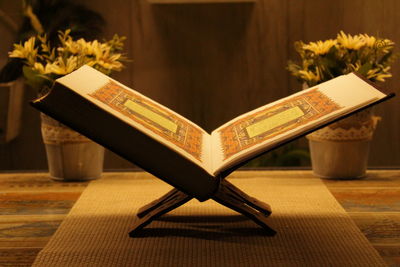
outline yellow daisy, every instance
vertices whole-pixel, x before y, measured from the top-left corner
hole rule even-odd
[[[370,36],[366,34],[361,34],[363,35],[360,35],[363,40],[364,40],[365,45],[367,45],[367,46],[372,48],[375,47],[376,42],[377,40],[374,36]]]
[[[358,71],[360,69],[361,65],[360,61],[358,61],[354,64],[349,64],[350,69],[353,71]]]
[[[59,57],[57,59],[54,63],[48,63],[46,67],[48,68],[49,73],[53,73],[59,75],[64,75],[69,73],[77,69],[78,66],[77,61],[77,57],[75,56],[71,56],[65,60],[63,58]]]
[[[33,66],[33,69],[40,73],[41,74],[48,74],[52,72],[52,71],[49,64],[46,64],[45,67],[42,63],[36,62],[35,62]]]
[[[389,53],[392,48],[393,50],[393,48],[395,44],[394,42],[388,39],[379,39],[381,40],[377,40],[375,47],[382,50],[383,53]]]
[[[315,73],[311,71],[305,70],[301,70],[298,72],[301,78],[308,81],[313,82],[319,82],[321,79],[320,72],[318,68],[317,69],[316,73]]]
[[[331,48],[337,44],[337,41],[335,40],[330,39],[325,41],[310,42],[310,43],[303,46],[304,51],[305,50],[308,50],[312,52],[317,55],[322,55],[328,53],[328,52]]]
[[[342,31],[341,30],[337,37],[337,42],[347,49],[358,50],[363,46],[366,44],[366,43],[363,36],[357,35],[352,36],[350,35],[351,34],[347,35]]]
[[[383,74],[384,73],[380,74],[377,74],[375,78],[377,81],[384,82],[386,78],[388,78],[392,77],[392,74],[386,73],[388,74]]]
[[[30,64],[31,62],[29,62],[35,58],[37,54],[37,50],[35,47],[36,37],[32,37],[25,41],[23,45],[21,44],[14,44],[14,50],[10,52],[9,53],[9,57],[16,58],[23,58],[27,59]],[[32,64],[33,65],[34,61]]]

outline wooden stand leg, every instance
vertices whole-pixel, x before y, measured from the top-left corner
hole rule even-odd
[[[226,180],[224,180],[220,183],[223,185],[223,191],[227,192],[232,197],[241,202],[264,214],[265,216],[269,216],[272,213],[270,205],[255,198],[250,196],[242,191],[238,188]]]
[[[139,218],[133,226],[133,230],[129,233],[130,237],[136,236],[141,229],[147,225],[160,216],[184,204],[193,198],[180,191],[176,189],[174,189],[169,192],[160,198],[140,208],[137,214]]]
[[[159,198],[142,207],[138,210],[137,216],[140,218],[144,217],[146,215],[152,211],[159,208],[160,206],[168,204],[172,204],[175,202],[172,200],[178,200],[180,195],[184,194],[178,190],[174,188],[166,194]]]
[[[211,198],[215,201],[246,216],[265,229],[267,234],[272,236],[277,233],[267,225],[267,218],[271,213],[271,209],[269,205],[255,198],[248,195],[226,180],[222,180],[219,189]],[[160,216],[186,203],[193,198],[175,188],[160,198],[155,200],[139,209],[137,215],[139,219],[135,223],[131,232],[129,233],[130,237],[134,237],[138,234],[140,230]]]
[[[211,198],[215,201],[227,207],[240,213],[249,218],[262,227],[266,232],[266,234],[272,236],[276,234],[276,231],[269,227],[267,223],[267,217],[271,214],[271,210],[269,205],[254,198],[249,196],[228,182],[224,180],[221,184],[222,185],[215,195]]]

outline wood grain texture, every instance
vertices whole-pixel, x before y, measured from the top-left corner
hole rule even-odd
[[[41,249],[40,247],[38,248],[8,248],[6,249],[0,248],[0,265],[6,267],[6,266],[13,267],[17,266],[20,267],[30,267],[32,264],[37,255]]]
[[[350,214],[352,218],[360,229],[364,233],[371,243],[383,245],[400,245],[400,216],[399,212],[369,212],[351,212]]]
[[[11,142],[9,143],[0,145],[0,169],[5,170],[20,169],[46,169],[46,164],[44,147],[41,143],[38,119],[36,112],[28,106],[28,100],[33,98],[31,91],[26,90],[23,100],[22,113],[22,123],[19,137]],[[0,20],[0,30],[1,34],[0,47],[0,69],[4,66],[8,59],[8,51],[12,50],[12,45],[16,39],[16,32],[10,28]],[[18,25],[22,22],[21,5],[21,1],[0,1],[0,9],[6,12],[7,15]],[[0,105],[0,116],[6,116],[5,111],[6,105]],[[7,95],[2,93],[0,103],[5,103]]]
[[[365,189],[358,189],[355,193],[348,190],[338,189],[333,189],[331,190],[334,195],[345,209],[350,212],[370,211],[393,212],[400,212],[400,199],[399,188],[383,188],[369,188]]]
[[[400,31],[398,26],[400,19],[396,14],[400,7],[400,3],[395,0],[371,1],[353,0],[346,2],[346,8],[343,9],[343,19],[346,26],[345,30],[351,33],[365,32],[369,34],[379,36],[393,40],[397,45],[400,44]],[[378,126],[371,146],[370,161],[371,165],[377,166],[381,165],[392,166],[397,165],[400,160],[400,144],[397,133],[400,131],[400,125],[397,123],[400,119],[400,108],[399,99],[397,98],[376,107],[376,115],[383,117]],[[398,78],[400,71],[400,65],[398,61],[392,68],[393,78],[384,83],[383,87],[397,92],[400,87],[400,82]],[[397,52],[400,50],[397,47]]]
[[[400,43],[400,18],[397,14],[400,4],[397,0],[375,1],[371,0],[331,1],[305,0],[292,1],[288,0],[260,0],[250,3],[152,4],[147,0],[128,1],[118,0],[112,2],[87,0],[85,5],[102,14],[107,22],[103,36],[110,39],[114,33],[127,36],[127,55],[131,60],[123,72],[112,75],[116,79],[180,113],[209,131],[242,113],[300,90],[300,85],[285,69],[287,60],[296,58],[293,46],[295,40],[311,41],[335,37],[338,31],[343,30],[352,34],[363,33],[385,37]],[[25,100],[22,135],[9,145],[0,146],[0,169],[47,169],[44,149],[41,142],[37,112],[28,106],[28,100],[35,96],[28,93]],[[371,145],[370,166],[400,166],[400,160],[400,108],[397,98],[376,107],[376,114],[383,117]],[[134,165],[109,152],[105,156],[105,169],[134,168]],[[400,87],[400,80],[396,78],[400,70],[400,61],[393,66],[394,78],[383,84],[387,89],[395,90]],[[15,16],[18,6],[0,3],[0,7],[10,8]],[[0,48],[4,51],[6,46],[2,39]]]
[[[153,4],[197,4],[212,3],[216,4],[223,3],[242,3],[255,2],[258,0],[146,0],[150,3]]]
[[[20,10],[21,6],[21,2],[17,1],[0,1],[0,9],[5,13],[8,18],[3,18],[1,15],[0,24],[1,39],[0,44],[0,68],[4,66],[8,59],[8,55],[6,52],[10,50],[15,39],[16,29],[15,27],[19,27],[22,21],[22,16]],[[8,20],[11,20],[12,25],[9,24]]]
[[[0,94],[1,92],[0,100],[2,101],[0,105],[1,106],[0,115],[0,144],[8,143],[19,135],[19,132],[21,123],[22,107],[22,103],[24,91],[24,84],[22,79],[7,83],[0,84]]]

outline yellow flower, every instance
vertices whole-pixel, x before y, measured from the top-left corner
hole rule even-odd
[[[337,35],[336,39],[321,40],[305,44],[301,41],[295,42],[295,50],[299,55],[301,60],[298,62],[288,61],[287,70],[300,81],[306,83],[310,86],[326,81],[334,77],[354,71],[358,71],[368,79],[372,81],[383,81],[387,78],[392,76],[390,73],[390,66],[394,60],[399,56],[393,53],[394,44],[391,40],[378,38],[367,34],[350,35],[340,31]],[[318,56],[326,54],[326,56]]]
[[[60,75],[64,75],[70,73],[75,70],[76,70],[78,66],[77,63],[77,57],[75,56],[71,56],[65,60],[59,56],[54,63],[48,63],[45,68],[48,68],[49,73],[52,73]]]
[[[384,53],[389,53],[391,49],[393,49],[395,43],[392,41],[388,39],[380,39],[378,40],[377,41],[375,47],[379,49]]]
[[[378,75],[374,78],[378,81],[383,82],[385,81],[385,78],[389,78],[392,77],[392,74],[377,74]]]
[[[64,42],[64,46],[57,49],[60,52],[67,52],[71,53],[79,58],[78,62],[82,65],[85,64],[94,67],[98,66],[108,71],[115,70],[122,70],[123,64],[119,61],[123,56],[119,53],[111,53],[111,46],[106,43],[101,43],[96,40],[88,42],[83,39],[82,38],[74,42],[71,37],[67,36]],[[57,66],[57,71],[60,71]]]
[[[63,47],[58,48],[58,51],[62,52],[64,51],[69,52],[73,54],[77,54],[80,50],[81,52],[81,48],[78,42],[75,42],[71,39],[73,38],[70,38],[66,40]]]
[[[22,58],[27,60],[29,64],[33,65],[35,61],[35,59],[37,55],[37,49],[35,48],[35,44],[36,38],[34,37],[30,37],[23,45],[21,44],[14,44],[14,50],[10,52],[9,53],[9,57],[16,58]]]
[[[360,69],[361,65],[362,64],[358,61],[354,64],[349,64],[350,69],[353,71],[358,71]]]
[[[392,41],[388,39],[384,39],[383,41],[386,45],[387,46],[394,46],[395,43]]]
[[[45,66],[44,67],[42,63],[35,62],[33,66],[33,69],[40,73],[41,74],[47,74],[51,73],[52,69],[51,71],[50,66],[49,64],[45,64],[47,65]]]
[[[312,82],[319,82],[321,80],[320,71],[318,67],[316,72],[317,73],[315,73],[311,71],[303,70],[301,70],[297,73],[299,73],[300,77],[301,78],[307,81]]]
[[[118,61],[121,56],[121,54],[115,54],[111,56],[107,53],[106,54],[97,58],[96,56],[96,60],[92,63],[94,63],[94,65],[98,65],[103,68],[109,70],[121,70],[123,66],[121,62],[119,61]]]
[[[101,44],[97,42],[97,40],[94,41],[88,44],[89,52],[89,53],[95,55],[96,59],[102,57],[106,52],[107,54],[108,48],[103,44]]]
[[[364,36],[357,35],[353,36],[349,35],[351,34],[347,35],[342,31],[340,31],[340,32],[337,36],[337,42],[347,49],[358,50],[363,46],[365,45],[365,41],[363,37]]]
[[[379,70],[380,69],[370,69],[367,73],[367,79],[373,78],[375,75],[376,77],[376,75]]]
[[[40,84],[35,79],[35,75],[28,75],[24,73],[29,82],[36,83],[35,88],[51,82],[60,76],[68,74],[86,64],[90,65],[104,73],[109,74],[114,70],[118,71],[122,69],[123,65],[121,62],[124,58],[122,54],[115,52],[122,50],[124,38],[122,37],[114,36],[112,40],[103,43],[96,40],[90,42],[86,41],[82,38],[74,41],[70,35],[70,29],[63,32],[59,32],[59,38],[60,44],[55,47],[51,46],[45,34],[39,35],[31,38],[23,44],[14,44],[14,49],[9,54],[10,57],[18,58],[22,59],[26,67],[34,71],[38,77],[42,77]]]
[[[365,45],[366,45],[371,48],[375,47],[375,44],[377,40],[376,39],[374,36],[368,36],[367,34],[364,34],[360,35],[361,37],[364,41]]]
[[[388,66],[382,69],[378,68],[372,69],[367,72],[367,78],[370,79],[374,79],[378,81],[384,82],[385,80],[385,78],[389,78],[393,75],[387,72],[390,70],[390,66]]]
[[[328,52],[331,48],[337,44],[337,42],[336,40],[328,39],[330,40],[323,41],[311,42],[308,44],[303,46],[304,51],[305,50],[308,50],[312,52],[317,55],[322,55],[328,53]]]

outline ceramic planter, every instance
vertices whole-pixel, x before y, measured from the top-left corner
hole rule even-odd
[[[81,180],[90,180],[99,178],[101,175],[103,170],[104,148],[96,143],[74,131],[55,120],[41,113],[42,126],[41,127],[43,139],[45,145],[50,175],[54,180]]]
[[[353,115],[350,117],[323,128],[307,136],[309,141],[312,165],[314,174],[322,178],[341,179],[355,179],[365,177],[368,163],[369,147],[375,128],[377,124],[378,117],[372,115],[372,110],[369,109]]]

